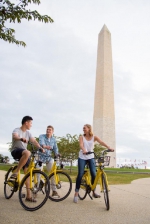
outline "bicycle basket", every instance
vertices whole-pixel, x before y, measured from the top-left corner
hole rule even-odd
[[[46,154],[41,152],[37,152],[37,156],[36,160],[43,163],[48,163],[50,161],[51,157],[50,156]]]
[[[110,156],[107,156],[103,157],[105,156],[100,156],[98,159],[98,163],[103,163],[104,166],[109,166],[110,160]]]

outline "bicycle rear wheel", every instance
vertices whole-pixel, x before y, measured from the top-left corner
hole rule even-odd
[[[49,199],[53,201],[58,202],[63,200],[67,198],[69,195],[72,189],[72,181],[69,175],[66,173],[62,171],[56,171],[56,177],[54,173],[53,173],[49,176],[50,184],[50,190]],[[55,182],[56,180],[56,184]]]
[[[46,202],[48,198],[50,190],[50,185],[48,176],[43,172],[40,170],[33,170],[32,175],[32,188],[27,188],[26,183],[27,180],[29,182],[31,177],[29,172],[23,179],[20,185],[19,194],[19,200],[23,208],[28,211],[33,211],[37,210],[43,206]],[[30,196],[29,198],[27,198],[27,191]],[[24,195],[24,197],[21,196]],[[30,184],[29,185],[30,187]]]
[[[8,171],[5,176],[4,185],[4,194],[6,199],[9,199],[13,196],[14,192],[18,190],[18,185],[17,187],[18,183],[14,180],[10,180],[10,176],[14,173],[13,172],[17,167],[16,165],[15,167],[11,167]]]
[[[81,182],[78,196],[80,200],[84,200],[86,198],[87,194],[87,186],[85,177],[83,176],[81,180]]]
[[[106,182],[106,178],[104,174],[103,173],[102,178],[103,187],[104,199],[106,207],[106,208],[108,211],[110,207],[109,203],[109,199],[108,188]]]

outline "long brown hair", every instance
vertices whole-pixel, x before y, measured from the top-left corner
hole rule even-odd
[[[93,136],[92,127],[90,124],[85,124],[84,126],[88,127],[89,129],[89,135],[92,136]],[[86,134],[83,135],[86,136]]]

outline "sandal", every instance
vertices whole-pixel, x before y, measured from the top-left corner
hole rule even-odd
[[[31,202],[37,202],[37,200],[31,197],[32,198],[27,198],[24,200]]]
[[[96,198],[100,198],[101,196],[94,192],[93,193],[93,197]]]

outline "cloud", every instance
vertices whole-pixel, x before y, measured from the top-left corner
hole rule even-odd
[[[82,126],[90,118],[89,113],[92,114],[89,110],[93,105],[94,94],[93,94],[95,74],[92,74],[95,63],[89,63],[93,56],[88,54],[86,48],[83,43],[77,40],[73,33],[68,33],[64,29],[57,31],[58,36],[52,36],[46,32],[45,27],[41,27],[41,34],[39,37],[39,26],[35,27],[33,32],[33,24],[30,25],[26,23],[24,26],[23,31],[29,33],[27,42],[28,44],[27,48],[18,48],[14,45],[9,45],[9,53],[6,60],[5,48],[7,49],[6,45],[2,46],[3,54],[1,62],[1,90],[0,88],[1,102],[0,106],[1,112],[1,123],[5,128],[5,138],[3,133],[4,142],[11,137],[11,132],[15,127],[20,125],[22,117],[28,114],[34,117],[33,133],[37,137],[41,132],[45,132],[46,125],[50,124],[54,125],[56,131],[56,135],[65,135],[67,132],[72,134],[81,133],[82,128],[81,123],[82,120]],[[7,128],[10,133],[6,133]],[[3,117],[5,114],[5,120]]]
[[[27,43],[27,48],[19,47],[13,44],[9,44],[1,40],[0,45],[1,52],[0,59],[0,66],[1,70],[0,75],[0,123],[2,128],[0,130],[0,143],[4,144],[11,141],[11,135],[14,128],[21,125],[22,116],[29,115],[33,117],[33,126],[31,131],[34,136],[44,133],[47,125],[52,124],[55,128],[55,134],[61,136],[67,133],[76,134],[82,133],[82,126],[86,123],[92,123],[93,115],[94,95],[94,91],[96,68],[97,46],[98,34],[105,23],[110,31],[112,38],[113,66],[114,78],[116,129],[116,135],[117,155],[127,157],[136,155],[140,157],[144,155],[149,157],[149,146],[150,108],[149,104],[150,92],[149,86],[150,82],[149,74],[150,68],[149,62],[150,58],[149,46],[150,32],[147,26],[147,22],[150,16],[149,11],[149,3],[138,1],[112,1],[108,0],[102,1],[86,1],[82,0],[77,2],[66,0],[65,3],[59,0],[52,2],[47,0],[35,8],[42,13],[51,15],[55,22],[51,24],[45,24],[34,21],[28,22],[23,20],[21,24],[7,24],[16,29],[16,39],[23,40]],[[0,149],[4,148],[0,145]]]

